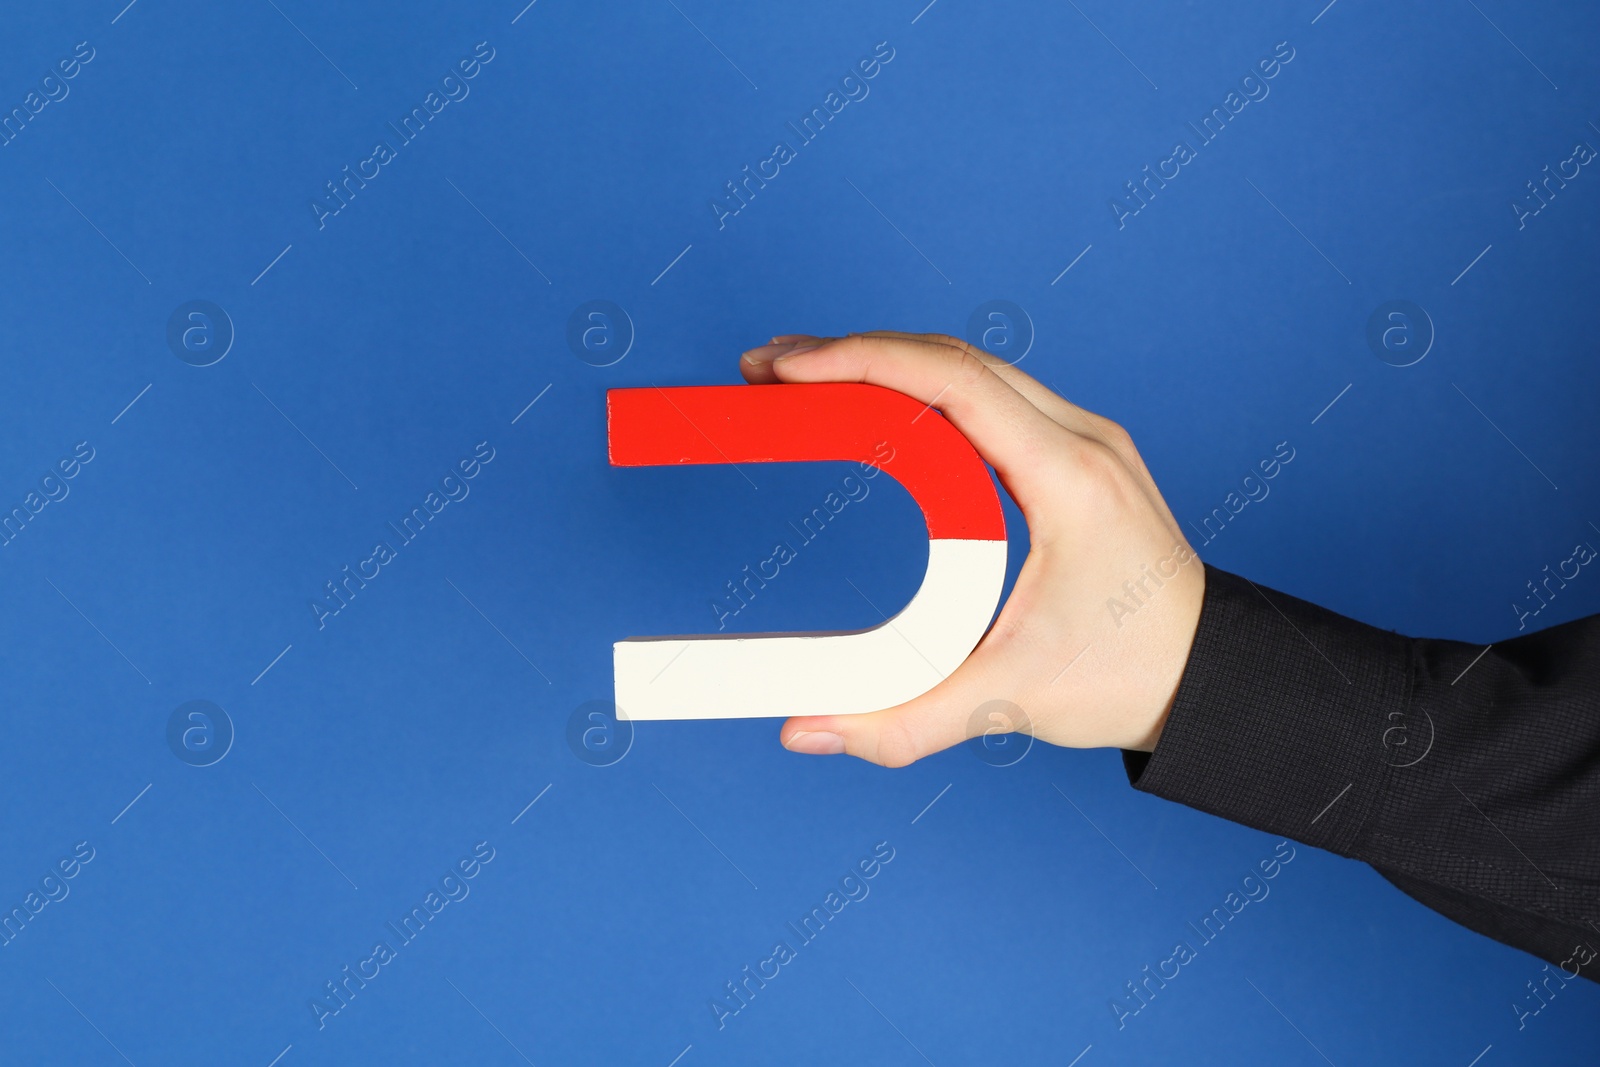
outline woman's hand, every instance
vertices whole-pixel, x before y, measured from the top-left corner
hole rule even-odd
[[[1027,519],[1031,548],[1012,592],[990,631],[958,670],[925,694],[899,706],[863,715],[791,717],[781,730],[782,742],[792,751],[816,754],[846,753],[895,768],[985,732],[1021,730],[1056,745],[1153,750],[1170,708],[1193,642],[1204,592],[1204,572],[1124,429],[1109,420],[1075,406],[1007,363],[948,336],[876,332],[837,339],[790,335],[744,354],[740,369],[750,383],[864,382],[898,390],[941,411],[991,465]],[[977,710],[1000,700],[1019,708],[985,723]]]

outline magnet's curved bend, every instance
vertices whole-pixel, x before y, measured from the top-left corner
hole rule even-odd
[[[607,392],[609,461],[616,466],[854,460],[876,466],[902,483],[923,510],[930,540],[928,568],[920,589],[904,609],[878,626],[860,631],[814,634],[711,635],[631,638],[614,643],[614,683],[618,716],[634,720],[852,714],[892,707],[924,693],[961,664],[984,634],[1002,593],[1006,562],[1005,525],[1000,503],[986,466],[967,440],[941,414],[896,391],[858,383],[616,389]]]

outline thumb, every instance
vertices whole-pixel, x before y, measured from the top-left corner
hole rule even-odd
[[[923,695],[892,708],[863,714],[804,716],[787,719],[780,733],[781,743],[791,751],[815,755],[848,754],[885,767],[901,767],[979,735],[1031,728],[1023,709],[1003,697],[1003,688],[985,683],[986,674],[973,661],[980,658],[977,652],[955,673]]]

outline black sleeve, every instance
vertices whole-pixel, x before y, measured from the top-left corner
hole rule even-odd
[[[1401,637],[1207,566],[1205,595],[1195,640],[1170,715],[1154,753],[1123,752],[1129,779],[1136,789],[1365,862],[1419,902],[1476,931],[1539,956],[1567,973],[1600,978],[1600,615],[1489,645]]]

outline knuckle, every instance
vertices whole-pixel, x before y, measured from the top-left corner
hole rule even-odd
[[[873,761],[887,768],[900,768],[915,762],[921,755],[918,740],[902,717],[897,716],[886,721],[878,731]]]
[[[1069,462],[1079,487],[1093,500],[1106,503],[1116,503],[1125,500],[1133,489],[1127,465],[1114,447],[1096,440],[1082,440],[1071,452]]]
[[[1134,443],[1131,434],[1120,424],[1108,419],[1102,419],[1102,429],[1110,442],[1119,449],[1134,449]]]
[[[1084,447],[1080,460],[1086,470],[1094,476],[1096,481],[1114,485],[1121,482],[1125,467],[1119,454],[1111,444],[1098,441],[1088,441]]]
[[[1083,460],[1079,454],[1090,442],[1069,430],[1052,424],[1039,428],[1038,432],[1025,438],[1022,444],[1022,459],[1025,465],[1038,467],[1050,472],[1053,479],[1080,474],[1083,468]]]
[[[969,389],[979,385],[992,373],[982,360],[969,349],[961,351],[957,356],[952,368],[954,381],[958,386]]]
[[[1003,358],[994,355],[979,347],[959,338],[947,338],[948,343],[955,349],[976,360],[986,368],[994,372],[998,368],[1010,368],[1011,364]]]
[[[830,342],[831,346],[840,351],[850,353],[858,353],[878,351],[884,347],[886,339],[858,334],[850,334],[840,338],[834,339]]]

